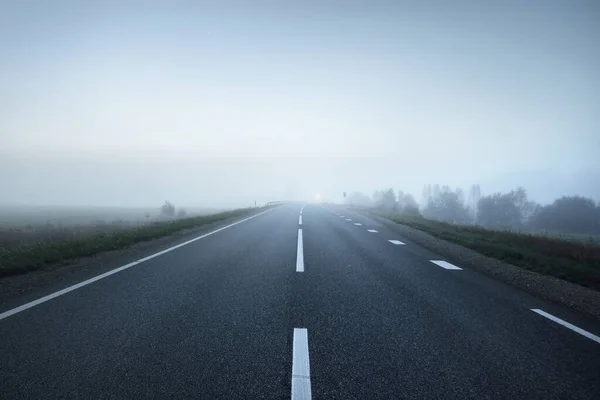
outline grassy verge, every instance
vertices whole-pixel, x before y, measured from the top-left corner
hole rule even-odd
[[[460,226],[426,219],[395,214],[391,215],[377,213],[395,222],[421,230],[441,239],[458,244],[490,257],[533,271],[558,278],[596,290],[600,292],[600,245],[592,241],[588,242],[567,240],[555,237],[485,229],[477,226]]]
[[[100,233],[89,236],[84,236],[68,240],[61,240],[54,242],[50,240],[35,244],[6,249],[0,248],[0,276],[15,275],[42,268],[49,264],[82,257],[91,256],[106,251],[123,249],[136,243],[150,240],[169,235],[179,231],[204,225],[234,217],[246,215],[254,209],[239,209],[230,211],[209,215],[164,222],[159,222],[110,233]]]

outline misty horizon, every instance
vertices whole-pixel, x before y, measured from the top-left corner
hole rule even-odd
[[[371,193],[386,188],[410,192],[418,199],[426,183],[465,188],[478,183],[485,194],[525,187],[531,199],[546,204],[563,195],[581,195],[600,201],[600,92],[599,5],[591,1],[501,2],[486,4],[463,0],[450,7],[442,1],[418,5],[397,1],[339,2],[260,2],[252,8],[240,1],[213,5],[206,1],[179,7],[110,3],[95,6],[66,1],[51,8],[39,1],[0,5],[0,50],[5,61],[0,66],[0,204],[150,207],[168,200],[184,207],[239,207],[276,200],[311,201],[319,193],[325,201],[342,201],[342,191]]]

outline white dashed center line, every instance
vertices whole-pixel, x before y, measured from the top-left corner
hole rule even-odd
[[[309,400],[312,398],[310,376],[310,369],[307,328],[294,328],[293,345],[293,357],[291,391],[291,400]]]
[[[346,218],[346,221],[352,221],[352,219],[350,218]]]
[[[378,231],[373,229],[369,229],[366,231],[373,233],[377,233]]]
[[[302,229],[298,229],[297,250],[296,272],[304,272],[304,268],[303,249],[303,238]]]
[[[300,215],[299,218],[299,223],[298,221],[299,225],[302,225],[302,215]]]
[[[561,319],[543,311],[539,309],[532,309],[530,310],[552,321],[564,326],[569,329],[598,343],[600,343],[600,337],[597,336],[576,326],[569,323]]]
[[[452,270],[461,270],[463,269],[445,261],[439,260],[431,260],[429,261],[445,269]]]
[[[398,240],[387,240],[391,243],[397,245],[404,245],[406,244]]]
[[[362,226],[362,224],[360,223],[354,223],[354,225],[358,226]]]

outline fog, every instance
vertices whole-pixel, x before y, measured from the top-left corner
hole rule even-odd
[[[327,201],[342,201],[342,191],[368,193],[390,187],[419,195],[425,184],[445,184],[453,187],[480,184],[484,194],[524,186],[531,198],[545,204],[562,195],[578,194],[600,200],[600,45],[600,3],[593,1],[460,1],[454,2],[340,1],[215,2],[169,2],[157,7],[153,2],[102,2],[96,5],[65,1],[22,1],[0,2],[0,204],[158,206],[167,199],[181,206],[238,207],[275,200],[313,200],[318,193]]]

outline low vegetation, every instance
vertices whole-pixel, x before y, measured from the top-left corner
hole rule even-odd
[[[123,221],[111,224],[98,224],[85,227],[56,227],[49,225],[25,228],[12,228],[1,230],[0,237],[4,243],[0,243],[0,276],[19,274],[38,269],[53,263],[97,254],[106,251],[122,249],[137,243],[169,235],[179,231],[204,225],[230,218],[247,214],[253,209],[240,209],[213,214],[188,218],[184,218],[133,225]],[[35,238],[35,241],[27,240],[14,240],[14,236]],[[21,235],[24,231],[31,235]]]
[[[542,235],[504,230],[487,229],[480,226],[459,225],[450,223],[426,219],[421,216],[386,212],[380,210],[375,212],[394,221],[426,232],[434,236],[466,247],[485,255],[526,269],[572,282],[595,290],[600,291],[600,244],[594,241],[570,240],[549,235]]]
[[[527,192],[522,186],[506,193],[483,194],[479,185],[472,185],[466,192],[460,188],[453,189],[446,185],[424,185],[420,202],[411,194],[400,190],[396,192],[391,188],[377,191],[371,196],[358,192],[350,193],[346,200],[350,206],[366,208],[400,223],[426,232],[434,236],[466,247],[493,258],[533,271],[565,280],[600,291],[600,204],[593,199],[575,195],[559,197],[549,204],[542,205],[528,198]]]
[[[401,191],[396,192],[391,188],[375,192],[372,198],[362,193],[351,193],[346,200],[352,205],[376,208],[380,210],[424,217],[428,219],[462,225],[478,225],[486,228],[503,230],[507,229],[555,235],[568,235],[587,239],[600,236],[600,203],[596,203],[593,199],[575,195],[565,196],[555,199],[552,203],[543,205],[529,199],[526,190],[520,187],[506,193],[494,193],[483,195],[479,185],[472,185],[467,194],[461,188],[453,189],[448,186],[434,185],[426,185],[423,190],[421,201],[417,202],[412,194]]]

